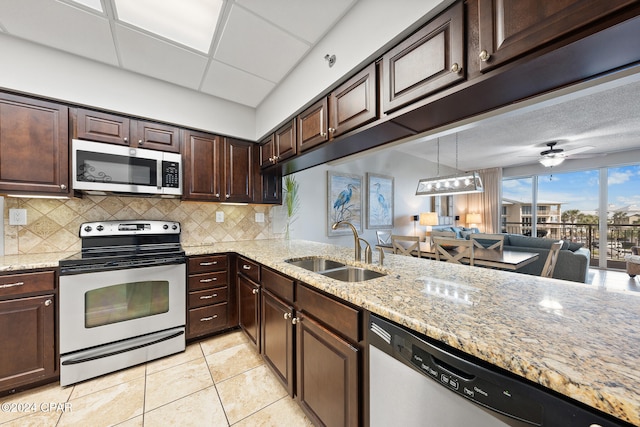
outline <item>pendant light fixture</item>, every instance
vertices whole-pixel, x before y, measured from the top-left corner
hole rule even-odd
[[[439,177],[439,163],[440,143],[438,137],[437,142],[437,176],[432,178],[419,179],[416,195],[420,195],[435,196],[483,192],[483,188],[481,179],[479,173],[475,171],[462,173],[443,177]],[[458,167],[458,135],[456,132],[456,170]]]

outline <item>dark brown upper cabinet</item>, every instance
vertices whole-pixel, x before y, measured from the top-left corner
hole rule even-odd
[[[270,166],[293,156],[297,153],[296,132],[296,121],[295,119],[288,122],[280,128],[273,134],[261,141],[260,160],[260,164],[262,168]]]
[[[173,126],[141,120],[137,120],[122,116],[79,108],[76,111],[74,138],[81,139],[155,150],[180,153],[180,129]]]
[[[225,191],[223,202],[233,202],[250,203],[254,201],[254,143],[231,138],[225,138],[224,143],[224,177],[223,179]],[[257,168],[257,160],[255,165]]]
[[[458,2],[387,53],[382,58],[383,69],[382,78],[383,112],[387,113],[413,102],[443,88],[464,80],[466,71],[464,66],[465,50],[464,23],[464,11],[462,2]]]
[[[47,194],[65,196],[69,194],[69,170],[68,107],[59,104],[8,94],[0,94],[0,191],[12,193]]]
[[[297,149],[298,153],[316,146],[324,142],[328,141],[329,137],[328,126],[328,104],[327,97],[325,96],[307,109],[297,116]]]
[[[619,9],[637,2],[633,0],[569,0],[555,1],[521,0],[516,2],[499,0],[479,0],[478,6],[480,50],[477,54],[481,59],[481,71],[486,71],[517,57],[521,56],[574,31],[587,26],[597,20],[611,14]]]
[[[222,148],[222,137],[206,133],[193,131],[185,131],[183,144],[184,174],[183,197],[186,200],[217,201],[223,201],[222,196],[222,162],[221,158]]]
[[[329,95],[330,126],[328,130],[332,138],[336,137],[358,127],[378,119],[377,96],[376,63],[372,63],[368,67],[361,71],[339,87]]]

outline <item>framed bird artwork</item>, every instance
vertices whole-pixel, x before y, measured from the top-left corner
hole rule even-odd
[[[336,236],[352,233],[347,227],[341,227],[336,230],[331,229],[332,224],[339,221],[345,221],[350,222],[360,233],[362,230],[363,214],[362,216],[364,193],[363,195],[362,176],[342,173],[341,172],[327,171],[327,182],[328,186],[327,191],[328,200],[327,207],[327,230],[328,236]]]
[[[394,222],[394,178],[390,176],[382,175],[371,173],[367,173],[367,194],[366,209],[367,229],[389,229],[393,228]]]

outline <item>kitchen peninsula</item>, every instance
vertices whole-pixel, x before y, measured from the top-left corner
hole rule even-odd
[[[385,256],[383,267],[375,264],[366,267],[388,273],[384,277],[356,283],[339,282],[294,266],[284,261],[290,258],[320,256],[354,264],[352,248],[307,241],[261,240],[218,243],[213,245],[184,247],[188,255],[223,253],[236,253],[297,280],[419,332],[527,379],[636,425],[640,425],[640,377],[632,364],[640,359],[640,318],[637,313],[639,295],[632,292],[606,290],[583,284],[549,279],[476,267],[470,267],[394,255]],[[32,265],[27,258],[2,257],[1,271],[12,271],[18,269],[54,267],[58,261],[36,259]]]

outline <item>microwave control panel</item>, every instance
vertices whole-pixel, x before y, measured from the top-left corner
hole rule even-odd
[[[162,161],[162,186],[165,187],[176,188],[180,188],[180,168],[178,162]]]

